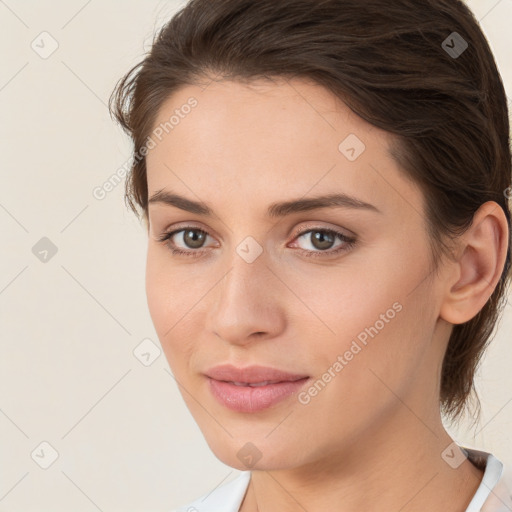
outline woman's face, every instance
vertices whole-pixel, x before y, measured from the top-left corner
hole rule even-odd
[[[421,190],[405,178],[388,152],[390,135],[362,120],[321,86],[296,80],[288,82],[253,82],[251,86],[229,81],[213,82],[204,89],[188,85],[170,97],[160,110],[148,146],[147,166],[149,198],[160,192],[160,201],[150,201],[146,285],[149,310],[166,357],[186,403],[217,458],[241,470],[292,468],[330,458],[334,452],[347,456],[388,438],[399,427],[400,436],[431,435],[425,427],[437,421],[440,366],[450,326],[439,318],[442,273],[432,273]],[[291,377],[263,373],[219,374],[209,377],[214,367],[226,364],[243,369],[255,365],[287,372]],[[328,195],[344,196],[321,207],[309,201]],[[185,198],[181,201],[163,201],[164,192]],[[157,240],[173,230],[178,232],[165,241]],[[238,380],[242,387],[221,381]],[[204,208],[191,207],[198,201]],[[173,254],[173,248],[187,253]]]

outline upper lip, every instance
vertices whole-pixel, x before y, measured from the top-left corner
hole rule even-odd
[[[253,365],[242,368],[236,367],[230,364],[223,364],[211,368],[205,372],[205,375],[216,380],[229,382],[252,383],[256,383],[268,381],[274,382],[293,381],[299,380],[308,377],[307,375],[290,373],[276,368]]]

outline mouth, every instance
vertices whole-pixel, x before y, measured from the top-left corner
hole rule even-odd
[[[245,382],[244,382],[223,381],[223,382],[227,382],[236,386],[244,386],[257,387],[266,386],[270,384],[277,384],[281,382],[287,382],[285,381],[267,381],[251,383]]]
[[[243,385],[260,384],[262,385],[270,383],[287,382],[295,381],[309,376],[309,375],[293,373],[283,370],[271,367],[253,365],[239,368],[230,364],[223,364],[211,368],[205,372],[205,375],[216,380],[221,381],[243,384]]]
[[[310,378],[306,377],[293,381],[284,381],[269,383],[268,381],[260,383],[239,383],[227,381],[220,381],[209,378],[209,388],[212,394],[223,406],[236,412],[251,413],[262,411],[284,401],[299,392],[300,390]]]
[[[298,392],[310,380],[309,376],[291,373],[268,367],[254,366],[243,368],[237,368],[231,365],[224,365],[215,367],[206,372],[210,391],[220,404],[231,410],[238,412],[253,413],[261,411],[286,400]]]

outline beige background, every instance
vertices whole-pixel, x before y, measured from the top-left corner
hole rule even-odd
[[[0,0],[0,40],[3,50],[0,70],[1,152],[0,226],[2,237],[0,288],[1,355],[0,360],[0,511],[165,511],[191,500],[240,473],[214,458],[182,400],[159,345],[147,308],[144,284],[146,237],[143,228],[123,203],[124,181],[99,201],[92,193],[122,167],[130,155],[130,141],[110,119],[105,104],[118,78],[138,61],[151,42],[155,30],[183,3],[171,1],[69,1]],[[471,431],[454,432],[457,442],[491,451],[503,460],[512,462],[512,344],[512,307],[509,303],[498,334],[477,377],[483,405],[481,424]],[[512,0],[474,0],[469,2],[492,45],[510,98],[512,94],[511,34]],[[43,263],[33,252],[33,247],[46,236],[58,251]],[[133,352],[147,338],[154,361],[146,367]],[[52,452],[59,456],[46,470],[40,467],[51,463]],[[54,44],[59,48],[47,57]]]

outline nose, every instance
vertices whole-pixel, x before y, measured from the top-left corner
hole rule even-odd
[[[279,336],[285,327],[285,315],[279,295],[283,293],[282,285],[267,266],[264,254],[260,255],[255,261],[248,263],[236,253],[230,261],[231,265],[229,270],[217,286],[213,298],[214,304],[209,313],[209,327],[215,335],[232,344],[245,345],[255,340],[261,340]]]

